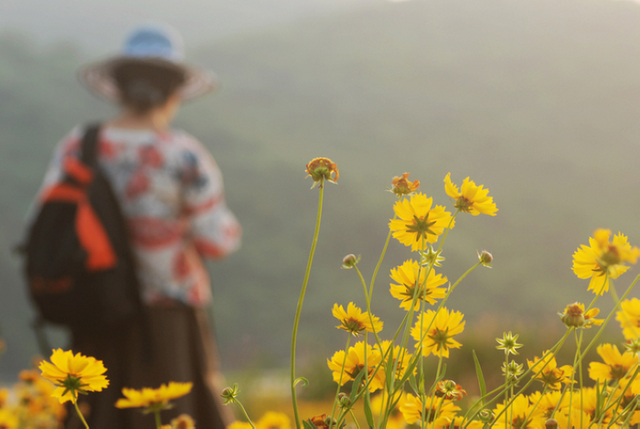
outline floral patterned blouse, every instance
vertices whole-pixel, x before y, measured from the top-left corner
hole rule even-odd
[[[185,132],[174,130],[158,133],[151,130],[131,130],[105,126],[100,133],[98,147],[98,160],[111,183],[129,225],[131,242],[138,266],[138,274],[142,285],[144,301],[151,305],[177,300],[196,307],[206,306],[211,300],[210,280],[201,258],[220,258],[238,249],[241,236],[241,228],[236,218],[225,203],[222,176],[213,158],[201,143]],[[40,195],[52,184],[61,179],[64,157],[77,156],[83,131],[83,127],[76,127],[57,147],[45,177]]]

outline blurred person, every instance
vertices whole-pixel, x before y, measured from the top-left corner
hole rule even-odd
[[[189,414],[200,428],[214,429],[226,427],[231,421],[221,406],[217,351],[206,312],[212,298],[209,279],[202,258],[220,258],[238,249],[242,229],[225,202],[221,173],[207,149],[191,135],[171,127],[171,123],[182,102],[202,96],[215,88],[215,80],[212,75],[184,63],[182,41],[176,31],[162,23],[138,26],[125,41],[123,52],[117,57],[89,65],[80,71],[80,79],[97,95],[118,104],[119,113],[100,127],[97,150],[98,163],[110,181],[128,225],[147,325],[135,322],[103,334],[72,333],[72,350],[102,360],[106,367],[110,385],[105,391],[81,396],[79,402],[91,428],[155,428],[153,415],[144,415],[140,409],[118,409],[114,407],[123,387],[138,389],[145,387],[155,388],[170,381],[194,383],[191,393],[175,401],[172,409],[162,412],[163,422],[182,414]],[[43,190],[62,179],[65,158],[77,157],[85,126],[77,126],[57,147],[44,179]],[[83,427],[74,412],[70,414],[69,428]]]

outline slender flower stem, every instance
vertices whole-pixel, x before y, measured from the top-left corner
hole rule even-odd
[[[291,355],[291,385],[292,403],[294,412],[294,416],[297,429],[300,429],[301,426],[298,409],[296,393],[295,360],[297,335],[300,317],[303,303],[308,283],[311,267],[319,233],[322,211],[323,202],[324,180],[321,180],[319,187],[319,200],[316,224],[311,248],[299,299],[297,306],[292,336]]]
[[[162,424],[160,414],[160,409],[155,409],[154,412],[156,427],[156,429],[161,429]]]
[[[342,381],[344,374],[345,367],[348,354],[348,350],[350,345],[351,335],[349,335],[346,343],[345,350],[345,354],[342,365],[341,370],[340,376],[336,393],[333,405],[331,416],[331,421],[333,421],[338,401],[339,394],[342,386]]]
[[[251,420],[248,413],[247,412],[243,405],[239,400],[235,399],[234,402],[235,403],[236,403],[241,410],[243,414],[247,421],[253,429],[257,429],[256,428],[254,424]]]
[[[71,390],[71,391],[73,398],[73,403],[77,413],[79,417],[84,425],[86,429],[89,429],[89,426],[80,410],[78,405],[77,402],[77,393],[73,390]]]
[[[354,270],[355,269],[361,281],[362,286],[363,286],[369,319],[371,324],[376,341],[377,345],[382,349],[382,342],[375,328],[373,317],[371,310],[371,297],[370,293],[368,293],[365,280],[357,266],[354,266]]]

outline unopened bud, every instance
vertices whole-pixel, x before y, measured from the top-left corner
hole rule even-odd
[[[491,264],[493,260],[493,258],[492,254],[485,250],[484,250],[478,254],[479,259],[480,263],[486,267],[491,267]]]
[[[342,264],[342,268],[345,269],[350,269],[356,266],[357,262],[358,263],[360,259],[359,255],[357,258],[354,254],[347,254],[343,259]]]
[[[235,403],[236,402],[236,398],[238,394],[238,388],[237,384],[234,384],[234,386],[225,388],[222,392],[221,395],[224,401],[223,402],[224,405],[227,405],[231,403]]]
[[[340,407],[344,408],[348,408],[352,406],[352,402],[348,395],[342,392],[338,395],[338,400]]]
[[[548,419],[545,423],[545,427],[548,429],[557,429],[558,427],[558,422],[554,419]]]
[[[560,314],[562,322],[568,327],[581,327],[585,325],[584,308],[580,304],[576,302],[567,306],[564,313]]]
[[[492,421],[494,419],[495,415],[492,411],[487,409],[484,409],[479,412],[478,416],[480,421],[484,423],[488,423]]]

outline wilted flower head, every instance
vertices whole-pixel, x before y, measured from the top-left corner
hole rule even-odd
[[[477,186],[468,177],[463,181],[460,191],[456,185],[451,182],[450,173],[448,173],[444,180],[445,184],[445,190],[448,195],[455,200],[454,207],[463,212],[469,213],[475,216],[481,213],[494,216],[498,210],[492,198],[488,196],[489,189],[483,189],[483,185]]]
[[[603,319],[594,319],[599,313],[599,309],[595,308],[591,309],[585,313],[584,304],[576,302],[567,306],[564,312],[559,314],[564,324],[568,327],[585,328],[589,328],[594,325],[598,326],[603,323]]]
[[[308,174],[315,182],[312,188],[319,184],[320,188],[325,180],[335,184],[339,177],[339,171],[336,164],[327,158],[315,158],[307,164],[305,170]]]
[[[626,263],[635,264],[640,253],[640,249],[631,246],[627,241],[627,237],[619,233],[610,241],[611,231],[607,229],[597,229],[589,240],[589,246],[581,245],[573,255],[573,272],[581,279],[591,278],[588,288],[596,294],[601,295],[609,289],[610,279],[615,279],[628,270]]]
[[[409,195],[415,192],[419,189],[420,183],[418,180],[412,181],[407,180],[410,173],[403,173],[402,177],[395,176],[392,180],[392,185],[391,192],[398,196]]]
[[[462,399],[468,393],[458,384],[452,380],[442,380],[437,382],[435,389],[435,396],[439,397],[443,397],[447,400],[457,401]]]

